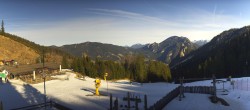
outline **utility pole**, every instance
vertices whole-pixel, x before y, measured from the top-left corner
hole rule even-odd
[[[104,80],[106,81],[107,85],[107,94],[108,92],[108,80],[107,82],[106,78],[108,75],[108,73],[105,73],[104,76]]]
[[[44,81],[44,98],[45,110],[46,110],[46,87],[45,83],[46,77],[46,73],[44,71],[44,62],[45,64],[44,59],[44,54],[45,54],[43,49],[43,72],[42,73]]]

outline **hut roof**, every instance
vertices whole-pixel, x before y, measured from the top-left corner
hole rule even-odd
[[[43,68],[43,64],[41,63],[37,64],[29,64],[25,65],[11,66],[6,66],[4,67],[6,70],[14,75],[18,75],[31,73],[32,71]],[[54,70],[59,69],[59,65],[61,64],[53,63],[45,63],[44,66],[44,68],[52,69]]]

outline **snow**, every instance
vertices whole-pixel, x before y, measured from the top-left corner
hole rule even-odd
[[[11,80],[11,84],[9,83],[0,83],[0,101],[2,101],[4,109],[5,110],[11,109],[14,108],[18,108],[26,105],[33,104],[41,103],[43,100],[40,98],[44,96],[38,92],[40,91],[36,91],[38,90],[34,88],[29,85],[17,80]]]
[[[231,79],[235,81],[234,88],[233,87],[229,81],[227,81],[224,85],[225,92],[223,90],[223,83],[218,83],[216,84],[217,90],[217,95],[218,97],[223,99],[231,105],[229,106],[225,106],[219,103],[215,104],[211,102],[209,98],[212,95],[203,94],[183,93],[186,97],[181,100],[183,101],[179,101],[179,98],[177,97],[168,104],[164,109],[166,110],[170,109],[171,110],[217,110],[248,110],[250,107],[250,99],[249,101],[250,95],[250,86],[248,89],[248,81],[249,77],[244,77],[246,78],[237,78]],[[189,83],[185,83],[184,86],[212,86],[212,80],[207,80],[205,81],[200,81]],[[222,80],[226,81],[226,79],[219,79]]]
[[[90,109],[107,110],[109,107],[109,103],[110,97],[108,96],[111,92],[115,100],[116,96],[119,101],[119,105],[127,103],[122,100],[122,99],[129,91],[132,95],[136,95],[143,100],[144,95],[146,94],[148,98],[148,107],[152,105],[164,96],[169,92],[178,86],[178,85],[161,82],[162,83],[146,83],[142,84],[134,82],[132,84],[127,80],[120,80],[115,82],[100,80],[102,81],[101,86],[99,90],[102,96],[93,96],[93,92],[95,91],[94,78],[85,77],[85,80],[76,79],[74,73],[67,72],[67,75],[57,76],[54,77],[61,77],[57,80],[47,81],[46,84],[46,94],[48,98],[68,107],[75,110]],[[44,100],[44,87],[43,83],[29,85],[22,82],[18,80],[10,80],[11,84],[1,84],[0,95],[0,99],[4,105],[4,109],[11,109],[25,106],[33,104],[42,103]],[[69,80],[61,80],[60,78],[64,78],[65,76],[69,76]],[[139,107],[142,109],[144,105],[143,101],[142,103],[139,103]],[[135,104],[131,101],[131,105]],[[107,83],[108,85],[108,91],[107,88]]]
[[[214,104],[209,101],[209,96],[211,95],[203,94],[199,94],[185,93],[185,98],[182,99],[182,101],[179,101],[179,98],[177,97],[168,104],[165,109],[168,110],[223,110],[225,109],[223,108],[228,108],[224,110],[226,110],[230,110],[228,109],[229,107],[224,106],[220,104]]]
[[[103,94],[100,96],[94,96],[93,94],[95,90],[94,79],[93,78],[85,77],[85,80],[75,78],[75,74],[67,71],[65,75],[57,76],[58,80],[46,81],[46,93],[48,100],[52,100],[58,103],[75,110],[90,109],[107,110],[109,107],[109,94],[113,94],[113,99],[118,98],[119,105],[126,105],[127,102],[122,100],[124,96],[126,96],[128,92],[139,97],[143,100],[144,95],[147,95],[148,101],[148,107],[149,107],[179,85],[162,82],[158,83],[144,83],[142,84],[134,82],[130,83],[128,80],[108,81],[101,80],[100,94]],[[217,89],[217,96],[223,99],[231,105],[229,106],[225,106],[220,103],[215,104],[210,102],[209,96],[212,95],[204,94],[184,93],[185,97],[180,102],[178,97],[172,100],[169,104],[165,106],[165,110],[207,110],[248,110],[250,107],[250,89],[250,85],[248,81],[249,78],[236,78],[231,80],[235,80],[234,88],[229,81],[224,84],[224,88],[228,91],[223,92],[223,83],[216,83]],[[35,84],[27,84],[19,80],[10,80],[10,83],[0,83],[0,101],[2,101],[4,109],[5,110],[21,107],[44,102],[44,87],[43,83]],[[212,86],[212,80],[207,80],[205,81],[198,81],[190,83],[185,83],[184,86]],[[142,101],[139,105],[139,109],[143,109],[144,104]],[[134,102],[131,102],[131,105],[134,105]],[[223,80],[227,79],[220,79]]]

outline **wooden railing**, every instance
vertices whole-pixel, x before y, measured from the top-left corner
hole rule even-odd
[[[170,92],[168,94],[158,101],[153,105],[148,108],[148,110],[161,110],[170,102],[176,97],[179,95],[180,91],[180,86],[179,86]]]
[[[186,88],[185,86],[183,90],[185,94],[186,93],[194,93],[207,94],[211,94],[212,95],[214,91],[214,90],[213,86],[186,86]]]
[[[32,105],[23,107],[11,109],[9,110],[33,110],[41,108],[46,108],[44,107],[48,108],[46,107],[51,108],[53,107],[60,110],[72,110],[69,108],[64,106],[53,101],[49,101],[49,102],[37,104],[36,105]]]

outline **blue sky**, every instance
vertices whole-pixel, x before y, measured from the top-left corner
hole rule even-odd
[[[135,44],[138,43],[146,44],[147,43],[160,42],[171,36],[181,36],[188,37],[191,41],[196,40],[209,40],[223,31],[232,28],[239,28],[250,24],[250,1],[232,0],[151,0],[73,0],[0,0],[0,19],[3,19],[5,23],[5,30],[10,33],[17,35],[42,45],[55,45],[60,46],[66,44],[80,43],[88,41],[95,42],[109,43],[122,46]]]

